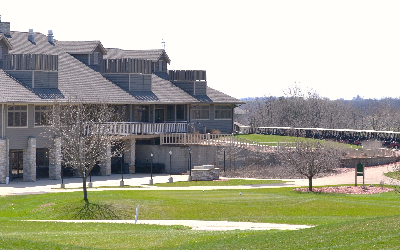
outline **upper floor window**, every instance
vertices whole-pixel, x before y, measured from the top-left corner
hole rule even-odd
[[[198,106],[192,107],[191,112],[191,119],[210,119],[210,106],[208,105],[200,105]]]
[[[0,46],[0,60],[3,60],[3,48],[4,47]]]
[[[50,125],[50,120],[49,120],[51,108],[51,106],[35,106],[35,126],[43,126]]]
[[[149,122],[149,106],[147,105],[136,105],[135,107],[134,105],[133,116],[133,120],[136,122]]]
[[[8,109],[8,126],[11,127],[26,127],[27,125],[27,106],[25,105],[15,105],[13,106],[9,106]]]
[[[184,121],[185,119],[185,105],[177,105],[176,108],[176,120],[180,121]]]
[[[99,63],[99,52],[94,52],[94,60],[93,64],[96,65],[100,64]]]
[[[215,105],[215,119],[232,119],[232,109],[230,105]]]

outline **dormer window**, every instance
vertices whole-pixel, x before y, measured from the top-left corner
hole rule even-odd
[[[159,62],[159,71],[163,71],[163,62],[161,59]]]
[[[95,65],[99,65],[99,52],[94,52],[94,58],[93,62],[94,60],[93,64]]]

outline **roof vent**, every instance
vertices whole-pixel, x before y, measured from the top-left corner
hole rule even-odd
[[[54,43],[54,41],[53,36],[54,38],[52,30],[48,30],[48,36],[47,34],[48,42],[52,44]]]
[[[35,35],[34,37],[33,29],[29,29],[28,40],[33,43],[35,43]]]

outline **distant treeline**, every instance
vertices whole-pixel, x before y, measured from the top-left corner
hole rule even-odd
[[[237,107],[235,120],[244,125],[249,125],[254,127],[265,126],[313,128],[350,129],[367,129],[391,131],[400,131],[400,98],[365,99],[358,97],[351,100],[332,100],[319,96],[319,94],[313,91],[304,92],[296,86],[288,90],[283,97],[269,97],[247,98],[243,101],[247,102],[238,108]]]

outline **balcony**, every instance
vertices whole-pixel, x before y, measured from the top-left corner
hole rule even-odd
[[[114,135],[152,135],[166,133],[187,133],[193,130],[194,125],[186,122],[176,123],[152,123],[130,122],[111,122],[103,124],[106,125],[99,129],[107,129],[109,134]],[[97,131],[98,127],[95,129],[93,129],[93,125],[87,125],[85,131],[85,135],[96,133],[93,131]]]

